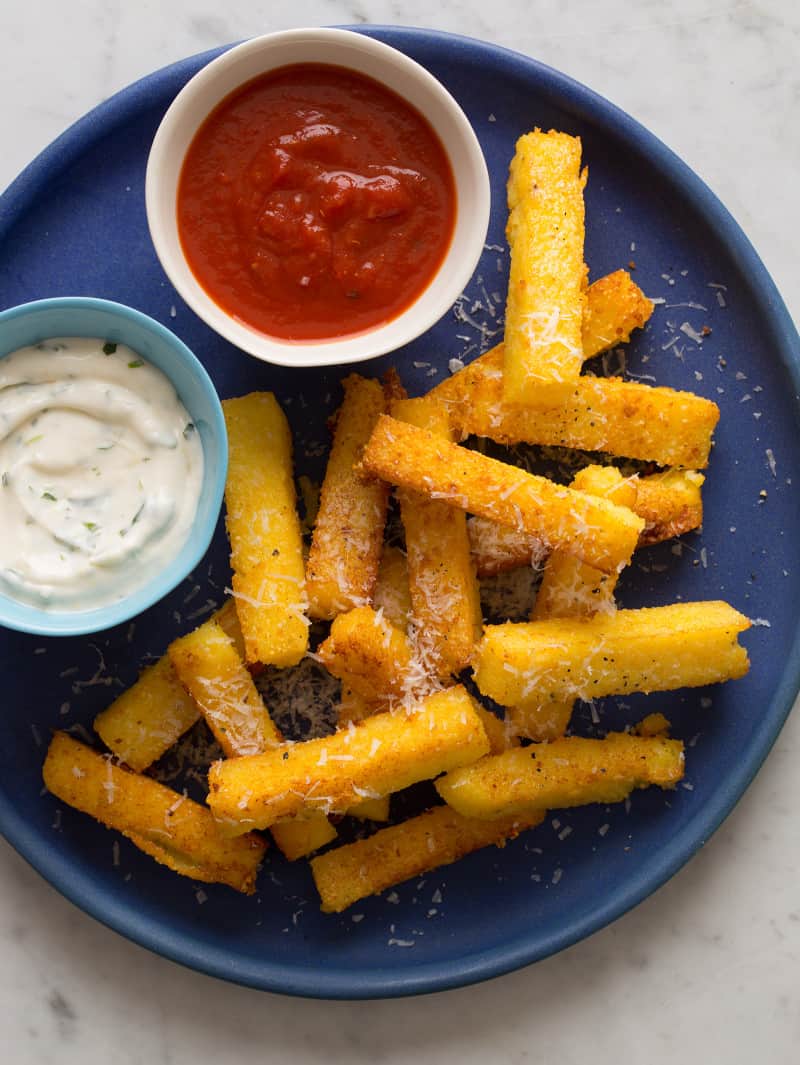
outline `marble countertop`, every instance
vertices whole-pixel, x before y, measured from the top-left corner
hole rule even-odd
[[[670,883],[620,921],[552,959],[481,986],[417,999],[371,1003],[313,1003],[243,990],[179,968],[129,943],[76,910],[0,841],[0,1016],[8,1065],[135,1065],[213,1060],[312,1063],[513,1061],[669,1064],[677,1059],[748,1065],[757,1056],[777,1065],[797,1061],[800,1027],[797,977],[800,960],[800,835],[795,818],[800,804],[800,715],[794,714],[748,793],[712,840]],[[474,35],[528,53],[594,88],[650,127],[706,180],[743,226],[777,283],[796,321],[800,318],[797,196],[800,11],[794,0],[620,0],[494,4],[463,2],[294,0],[291,21],[253,0],[221,7],[210,0],[124,3],[116,0],[31,0],[0,8],[4,63],[0,67],[0,189],[70,122],[116,90],[167,62],[220,44],[291,25],[374,22],[424,26]]]

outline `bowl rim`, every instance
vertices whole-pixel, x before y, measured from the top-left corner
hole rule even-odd
[[[218,474],[210,481],[207,445],[203,440],[204,467],[200,496],[210,500],[207,520],[198,524],[195,520],[180,552],[162,566],[158,572],[120,601],[102,607],[78,611],[44,611],[0,593],[0,627],[36,635],[69,637],[97,633],[129,621],[167,596],[200,562],[206,553],[213,537],[222,504],[228,457],[228,446],[223,411],[217,391],[206,369],[184,341],[156,319],[128,305],[98,297],[76,296],[55,296],[27,302],[0,310],[0,325],[44,311],[101,311],[139,326],[167,345],[198,382],[210,402],[212,417],[209,436],[217,456]],[[169,370],[158,367],[173,386],[182,402],[183,398]],[[22,617],[9,617],[7,603],[24,612]],[[85,332],[64,331],[59,336],[88,336]],[[10,353],[0,353],[0,361]]]
[[[790,711],[800,684],[800,625],[769,703],[762,713],[758,740],[720,787],[713,803],[706,805],[680,835],[672,838],[645,874],[623,884],[616,896],[586,918],[543,938],[532,927],[530,935],[451,962],[396,969],[386,965],[363,971],[316,967],[288,970],[281,962],[262,957],[258,966],[248,965],[218,949],[208,948],[146,917],[100,888],[89,875],[64,864],[31,824],[0,794],[0,829],[17,851],[66,898],[104,925],[164,957],[217,978],[261,990],[312,998],[355,1000],[399,997],[459,988],[502,975],[544,959],[600,930],[656,891],[706,843],[739,800],[770,751]],[[539,89],[565,109],[623,137],[633,151],[648,157],[676,183],[680,182],[691,204],[713,225],[724,232],[732,253],[746,271],[757,302],[771,310],[771,343],[800,395],[800,338],[776,286],[741,227],[701,178],[646,127],[595,91],[530,56],[491,43],[443,31],[378,25],[360,28],[361,33],[378,34],[410,47],[433,44],[478,58],[489,52],[511,72],[535,79]],[[0,233],[18,218],[85,144],[139,115],[155,93],[175,92],[203,62],[225,50],[216,48],[162,67],[128,86],[83,116],[48,146],[22,172],[1,196]]]
[[[145,197],[148,227],[161,267],[180,296],[208,327],[247,354],[269,364],[295,368],[331,366],[363,362],[401,348],[426,332],[450,310],[473,274],[484,248],[491,210],[491,184],[483,151],[474,129],[452,94],[426,69],[399,50],[373,37],[346,29],[326,27],[303,27],[263,34],[227,48],[196,72],[177,94],[160,122],[149,151],[145,181]],[[384,81],[371,70],[367,76],[379,81],[421,113],[421,108],[391,82],[395,77],[406,80],[446,113],[446,123],[437,125],[429,113],[424,115],[448,153],[447,137],[465,154],[468,171],[452,166],[457,199],[455,224],[449,247],[435,273],[409,306],[392,318],[360,333],[305,342],[291,341],[265,334],[225,311],[196,279],[182,250],[173,206],[185,152],[210,111],[205,109],[199,121],[190,116],[194,100],[228,73],[264,53],[263,74],[304,60],[279,58],[284,50],[303,46],[349,50],[352,63],[334,55],[329,65],[344,66],[361,73],[356,54],[383,61],[389,79]],[[250,72],[216,97],[211,109],[259,74]],[[458,201],[466,188],[470,193],[466,210],[460,209]],[[442,291],[435,300],[427,295],[437,284]],[[314,55],[307,62],[325,62]],[[173,166],[174,178],[164,175]]]

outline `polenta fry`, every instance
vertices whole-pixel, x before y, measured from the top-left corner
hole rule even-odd
[[[252,833],[229,840],[221,836],[211,812],[206,808],[150,778],[128,771],[62,732],[55,732],[43,768],[44,782],[49,791],[62,801],[126,835],[139,845],[143,840],[147,854],[176,871],[201,881],[224,883],[246,894],[253,894],[257,870],[266,849],[266,842]]]
[[[751,626],[749,620],[724,602],[709,601],[630,610],[587,618],[554,619],[524,623],[487,626],[476,654],[474,675],[480,691],[505,707],[519,704],[535,693],[545,700],[593,699],[608,695],[669,690],[715,683],[744,676],[749,667],[746,650],[737,643],[737,635]]]
[[[366,839],[342,846],[311,860],[311,866],[316,886],[321,898],[323,913],[341,912],[360,899],[380,892],[404,880],[427,873],[488,845],[502,846],[521,832],[540,823],[545,813],[537,811],[530,816],[491,821],[464,818],[447,806],[441,806],[399,824],[381,830]]]
[[[137,681],[95,718],[94,729],[109,749],[123,762],[136,772],[142,772],[166,753],[200,718],[200,710],[181,684],[167,655],[160,659],[143,671]]]
[[[507,186],[509,213],[506,234],[511,254],[505,329],[504,394],[508,404],[537,404],[544,391],[553,403],[564,397],[579,375],[583,360],[582,327],[585,306],[584,225],[583,193],[587,172],[580,173],[581,140],[555,131],[545,133],[538,129],[518,139]]]
[[[544,565],[541,582],[531,614],[531,621],[557,617],[587,617],[614,610],[614,593],[617,581],[617,574],[607,575],[560,551],[554,551]],[[536,740],[554,739],[566,732],[573,709],[573,700],[543,701],[539,693],[534,692],[519,704],[508,709],[506,717],[510,728],[517,734]],[[580,471],[573,480],[572,487],[612,500],[615,504],[630,507],[634,504],[637,491],[635,478],[626,479],[613,467],[590,466]]]
[[[404,487],[537,536],[551,549],[562,548],[605,572],[614,572],[628,561],[644,523],[629,511],[608,502],[555,484],[548,480],[441,439],[426,431],[382,415],[364,452],[363,466],[374,474]]]
[[[123,762],[136,772],[142,772],[166,753],[188,729],[196,723],[201,715],[196,703],[185,690],[176,675],[166,653],[159,661],[145,669],[136,682],[95,718],[93,727],[107,747]],[[241,656],[245,652],[233,600],[229,600],[211,616],[234,642]]]
[[[378,417],[386,408],[383,389],[379,382],[352,374],[343,381],[344,401],[338,413],[307,564],[307,589],[310,617],[330,620],[337,614],[371,601],[379,566],[388,499],[388,488],[382,482],[360,478],[355,468]]]
[[[329,813],[346,811],[363,799],[380,797],[473,761],[489,751],[489,742],[472,700],[462,686],[432,695],[410,713],[378,713],[359,725],[322,738],[283,746],[264,754],[213,763],[209,775],[209,805],[225,831],[235,835],[255,827],[266,828],[280,820],[314,809]]]
[[[582,357],[584,361],[592,358],[617,345],[628,341],[633,330],[644,326],[652,314],[654,306],[625,270],[618,270],[597,280],[586,288],[586,301],[581,331]],[[451,404],[463,391],[462,370],[453,377],[447,378],[429,391],[428,396]],[[501,374],[504,360],[503,346],[498,346],[472,362],[466,369],[498,368]]]
[[[411,607],[407,559],[404,553],[399,548],[385,544],[383,550],[373,597],[373,606],[376,611],[383,611],[383,616],[397,628],[404,632],[407,631]]]
[[[541,582],[531,615],[532,621],[556,617],[591,616],[596,613],[607,612],[614,608],[614,595],[618,574],[606,574],[561,551],[554,551],[545,563]],[[589,494],[608,499],[617,505],[633,509],[637,492],[635,479],[625,479],[615,468],[591,466],[579,472],[573,480],[572,487]]]
[[[220,625],[212,618],[193,632],[173,642],[167,653],[178,677],[197,705],[226,756],[232,757],[262,753],[283,743],[283,738],[272,720],[234,643],[223,631]],[[337,831],[322,813],[314,812],[304,822],[296,819],[274,827],[272,833],[278,847],[288,860],[295,860],[316,850],[336,837]]]
[[[451,425],[463,438],[471,434],[489,438],[503,444],[531,443],[603,452],[618,456],[655,462],[659,465],[698,469],[707,467],[712,434],[719,418],[719,408],[712,401],[690,393],[613,378],[579,377],[563,403],[531,409],[510,406],[503,398],[503,345],[499,345],[432,390],[448,402]]]
[[[436,782],[436,789],[445,802],[465,817],[485,819],[504,818],[529,815],[538,810],[557,809],[597,802],[621,802],[636,788],[649,786],[672,787],[682,778],[684,769],[683,743],[660,736],[641,737],[625,733],[611,733],[602,740],[566,736],[547,743],[512,749],[495,756],[489,756],[472,765],[450,772]]]
[[[314,811],[306,817],[296,817],[272,826],[270,831],[275,843],[287,861],[294,861],[311,854],[337,837],[337,830],[322,812]]]
[[[282,742],[282,737],[272,721],[249,673],[232,642],[217,622],[212,619],[169,645],[168,654],[178,678],[198,706],[226,757],[259,753]]]
[[[373,603],[375,614],[384,619],[400,632],[406,634],[411,607],[406,557],[402,551],[389,545],[384,545],[375,588]],[[352,722],[356,723],[373,714],[390,708],[392,700],[376,696],[374,691],[368,696],[355,690],[343,679],[337,718],[340,728]],[[341,660],[343,668],[346,664],[347,652]],[[383,659],[383,651],[378,649],[377,654]],[[369,818],[379,820],[386,818]]]
[[[479,588],[467,532],[466,515],[461,511],[414,491],[399,489],[398,496],[405,535],[414,642],[418,657],[430,674],[442,678],[459,673],[469,664],[474,647],[480,635],[481,619]],[[452,438],[445,406],[426,397],[419,399],[397,401],[392,404],[391,414],[399,420],[426,430],[449,442]]]
[[[654,306],[625,270],[618,270],[597,280],[586,291],[586,302],[582,324],[582,338],[583,358],[587,359],[628,341],[633,330],[644,326],[652,314]]]
[[[390,812],[390,796],[386,795],[378,798],[364,800],[348,810],[348,815],[357,819],[378,822],[384,822],[389,820]]]
[[[390,703],[402,699],[409,691],[409,677],[414,657],[412,646],[406,635],[370,607],[358,607],[334,619],[329,636],[317,649],[318,660],[336,677],[371,703]]]
[[[225,493],[227,510],[226,521],[231,547],[234,598],[245,644],[246,661],[286,667],[299,663],[308,647],[307,621],[304,615],[307,604],[301,535],[292,472],[292,439],[285,416],[272,393],[253,393],[243,397],[223,401],[230,453]]]
[[[692,531],[702,526],[703,510],[701,487],[705,479],[698,471],[673,469],[636,478],[636,498],[630,507],[645,523],[637,547],[645,547]],[[525,565],[538,564],[541,560],[543,549],[540,541],[516,530],[480,517],[471,517],[468,522],[468,532],[478,575],[483,579]],[[580,488],[580,471],[572,485]]]

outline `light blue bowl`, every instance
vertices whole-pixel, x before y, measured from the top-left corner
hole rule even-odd
[[[80,635],[104,630],[131,619],[171,592],[198,564],[207,551],[215,529],[222,502],[228,462],[227,436],[220,402],[213,383],[201,363],[178,337],[152,318],[132,308],[111,301],[85,297],[56,297],[28,303],[0,312],[0,359],[18,349],[54,337],[98,337],[129,346],[169,378],[200,434],[204,455],[203,483],[197,514],[188,538],[177,559],[169,559],[162,570],[149,576],[137,589],[120,602],[92,610],[72,611],[44,610],[0,595],[0,625],[21,631],[45,635]]]

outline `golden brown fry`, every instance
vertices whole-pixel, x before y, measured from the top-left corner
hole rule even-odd
[[[614,609],[614,595],[618,574],[606,574],[561,551],[554,551],[547,560],[543,570],[541,583],[531,615],[532,621],[556,617],[589,616]],[[635,503],[637,489],[635,479],[623,479],[619,471],[610,467],[590,466],[579,472],[573,480],[572,487],[596,496],[608,499],[618,505],[632,508]]]
[[[634,734],[645,737],[660,736],[664,736],[668,735],[671,725],[668,719],[660,712],[655,712],[648,715],[637,724],[632,730]]]
[[[337,830],[322,812],[314,812],[306,817],[298,817],[273,825],[270,830],[276,845],[288,861],[293,861],[311,854],[337,837]]]
[[[506,722],[480,704],[476,702],[475,706],[484,727],[490,746],[489,754],[496,754],[517,743],[518,739],[511,729],[507,727]]]
[[[43,768],[44,782],[49,791],[64,802],[92,816],[107,827],[119,830],[161,863],[196,880],[224,883],[246,894],[253,894],[257,870],[266,849],[266,842],[252,833],[229,840],[221,837],[210,810],[151,779],[126,770],[61,731],[53,736]]]
[[[159,661],[145,669],[136,682],[95,718],[93,727],[108,748],[134,771],[141,772],[162,756],[201,716],[194,701],[183,688],[166,654]]]
[[[471,552],[464,513],[444,503],[416,492],[400,489],[398,495],[405,534],[414,641],[418,656],[428,672],[440,678],[459,673],[469,664],[474,647],[480,635],[481,619],[479,587]],[[426,430],[448,442],[452,439],[445,405],[426,397],[420,399],[396,401],[391,407],[392,415],[399,420]]]
[[[649,476],[641,477],[638,482],[635,510],[645,521],[645,527],[640,537],[640,546],[651,545],[686,533],[700,527],[703,520],[703,509],[701,487],[705,479],[701,473],[693,470],[677,470],[671,469]]]
[[[507,444],[526,443],[570,447],[655,462],[664,466],[703,468],[707,467],[712,435],[720,414],[716,404],[695,394],[613,378],[580,377],[564,403],[531,409],[510,406],[503,398],[503,345],[499,345],[432,390],[434,394],[448,402],[452,427],[464,437],[473,434]]]
[[[531,615],[532,621],[550,618],[587,617],[614,610],[614,593],[617,581],[617,574],[607,575],[560,551],[554,551],[545,563],[540,586]],[[566,731],[572,712],[573,700],[554,701],[542,698],[535,690],[522,702],[508,709],[506,716],[511,730],[517,734],[535,740],[555,739]],[[572,487],[609,499],[618,505],[630,507],[636,502],[636,478],[625,478],[613,467],[589,466],[580,471],[573,480]]]
[[[581,140],[555,131],[545,133],[538,129],[518,139],[507,186],[509,214],[506,233],[510,251],[510,270],[506,314],[504,376],[504,394],[508,404],[537,404],[544,390],[553,402],[566,397],[571,384],[578,378],[583,360],[582,327],[585,306],[584,227],[583,193],[587,172],[580,173]]]
[[[703,511],[701,489],[705,477],[696,470],[671,470],[635,478],[636,498],[630,508],[645,521],[645,526],[639,536],[638,547],[648,546],[689,532],[702,525]],[[468,532],[478,574],[482,579],[525,565],[535,564],[540,560],[542,548],[539,540],[481,517],[471,517],[468,522]],[[573,487],[583,490],[580,471],[573,482]],[[611,502],[620,502],[612,495]],[[594,471],[601,467],[587,467]]]
[[[409,691],[409,681],[413,660],[413,651],[409,640],[403,633],[370,607],[358,607],[334,619],[329,636],[317,649],[317,656],[323,665],[346,685],[374,705],[402,699]]]
[[[338,727],[345,727],[351,723],[356,724],[375,713],[390,709],[392,701],[369,698],[356,691],[343,681],[341,687],[341,695],[337,710],[337,719]]]
[[[509,731],[515,736],[543,742],[554,740],[564,735],[570,724],[574,708],[575,700],[571,698],[560,700],[543,700],[535,694],[506,709],[506,719]]]
[[[548,743],[512,749],[495,756],[489,756],[470,766],[452,771],[436,782],[436,789],[446,802],[465,817],[488,819],[522,816],[540,810],[565,808],[589,803],[622,801],[633,789],[653,785],[672,787],[682,778],[684,767],[683,743],[660,736],[644,738],[624,733],[612,733],[601,740],[565,736]]]
[[[232,642],[213,618],[191,633],[176,640],[169,647],[168,654],[176,674],[199,708],[226,757],[259,753],[282,742],[282,738],[270,717],[250,674]]]
[[[364,452],[364,465],[367,470],[389,481],[507,525],[516,527],[538,537],[552,549],[562,548],[605,572],[613,572],[628,561],[644,523],[629,511],[608,502],[555,484],[550,481],[436,437],[428,432],[384,415],[380,419]]]
[[[200,717],[200,712],[195,702],[184,689],[176,675],[166,653],[159,661],[144,670],[136,682],[95,718],[93,727],[107,747],[123,762],[136,772],[141,772],[164,755]],[[233,602],[229,600],[212,616],[234,642],[243,655],[243,643]]]
[[[403,632],[407,630],[411,607],[408,571],[406,556],[399,548],[386,544],[383,549],[373,600],[373,606],[376,611],[382,610],[385,618]]]
[[[262,753],[282,743],[283,738],[274,724],[233,641],[223,632],[220,624],[213,618],[193,632],[173,642],[168,651],[175,672],[196,703],[227,757]],[[337,837],[337,831],[322,813],[312,812],[306,820],[295,819],[273,827],[272,834],[278,847],[289,861],[305,856]],[[230,615],[225,616],[226,623],[230,623]]]
[[[573,478],[572,487],[596,496],[606,498],[618,505],[635,509],[640,481],[639,476],[624,477],[616,467],[591,464],[577,471]]]
[[[343,677],[343,687],[338,719],[340,727],[352,722],[357,723],[372,715],[383,711],[423,690],[429,681],[414,659],[410,643],[401,641],[399,631],[390,629],[385,620],[381,621],[369,608],[359,608],[362,612],[359,616],[339,615],[340,631],[322,645],[319,650],[323,663],[334,675]],[[503,721],[476,702],[473,707],[482,720],[492,752],[505,749],[509,741],[508,731]],[[371,691],[371,695],[361,694],[348,684],[351,679],[361,686],[363,692]]]
[[[227,510],[226,520],[231,546],[234,597],[245,644],[247,661],[286,667],[299,663],[308,646],[305,583],[301,536],[292,471],[292,439],[285,416],[272,393],[256,393],[223,402],[230,452],[225,494]]]
[[[407,567],[405,554],[397,548],[384,544],[373,600],[374,611],[402,633],[406,633],[411,610]],[[372,714],[389,708],[392,700],[375,696],[373,691],[369,697],[355,690],[343,679],[340,701],[337,712],[338,723],[341,728],[351,722],[357,723]],[[347,652],[342,661],[344,667]]]
[[[240,659],[245,660],[245,647],[234,599],[229,599],[212,615],[210,620],[215,621],[226,635],[232,642],[236,652]]]
[[[373,715],[361,724],[326,737],[295,744],[287,744],[265,754],[214,763],[209,774],[209,805],[225,830],[234,834],[256,827],[266,828],[278,821],[314,809],[326,812],[344,812],[363,799],[387,795],[460,765],[468,764],[488,752],[489,742],[472,700],[461,686],[431,696],[410,713],[385,713]]]
[[[607,695],[668,690],[716,683],[743,676],[749,668],[747,653],[737,642],[737,634],[749,628],[749,620],[724,602],[709,601],[633,610],[619,610],[616,614],[487,626],[476,656],[475,679],[481,692],[505,706],[518,705],[536,692],[544,700],[594,699]]]
[[[358,900],[386,889],[407,879],[427,873],[488,845],[501,846],[524,830],[540,823],[544,815],[539,811],[526,818],[513,818],[501,821],[465,819],[447,806],[441,806],[394,826],[383,829],[368,838],[335,849],[311,861],[312,873],[321,898],[323,912],[341,912]]]
[[[582,336],[583,358],[588,358],[628,341],[633,330],[644,326],[652,314],[654,306],[625,270],[618,270],[599,279],[589,286],[582,324]]]
[[[633,330],[644,326],[652,313],[654,306],[625,270],[618,270],[597,280],[586,289],[586,302],[582,324],[582,359],[587,360],[621,343],[628,341]],[[461,396],[463,387],[462,371],[453,378],[447,378],[431,390],[428,395],[451,404]],[[503,346],[498,346],[470,364],[478,370],[485,366],[502,370],[504,358]]]
[[[320,503],[307,564],[307,587],[310,617],[330,620],[337,614],[371,601],[378,570],[388,501],[388,488],[384,483],[360,477],[355,468],[378,416],[386,410],[383,388],[379,382],[352,374],[343,381],[344,401],[338,413],[331,450],[321,491]]]
[[[366,820],[378,822],[384,822],[389,820],[390,812],[390,796],[386,795],[379,798],[365,800],[352,807],[348,811],[348,815],[360,820]]]
[[[503,526],[490,519],[478,516],[469,516],[467,525],[471,548],[479,579],[485,579],[524,566],[540,566],[547,554],[546,549],[539,538],[508,526]]]

